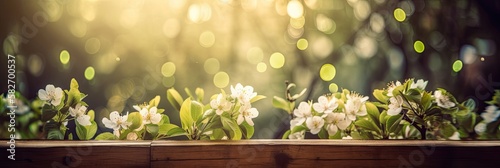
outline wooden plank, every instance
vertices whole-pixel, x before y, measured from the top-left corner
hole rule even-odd
[[[304,140],[300,141],[284,140],[252,140],[230,141],[97,141],[36,141],[16,140],[16,161],[7,159],[8,151],[2,152],[0,160],[0,167],[133,167],[496,167],[500,157],[500,141],[464,141],[376,140]],[[8,143],[0,143],[2,149],[8,148]]]
[[[150,163],[150,141],[25,141],[17,140],[15,150],[16,150],[15,161],[13,161],[7,158],[8,152],[2,152],[2,157],[0,160],[2,167],[87,167],[149,167]],[[7,146],[3,142],[0,148],[5,149]]]
[[[327,140],[307,140],[301,141],[279,140],[243,140],[241,141],[153,141],[151,151],[152,167],[227,167],[239,166],[246,167],[362,167],[447,167],[477,166],[486,167],[496,166],[496,161],[500,148],[500,142],[494,141],[423,141],[391,140],[387,141]]]

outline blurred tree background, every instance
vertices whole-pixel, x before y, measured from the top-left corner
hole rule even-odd
[[[500,23],[496,17],[500,16],[500,1],[486,0],[459,0],[449,1],[427,0],[194,0],[128,0],[122,1],[100,0],[9,0],[0,2],[1,19],[0,36],[2,40],[2,67],[6,67],[7,54],[16,55],[17,81],[17,90],[29,99],[35,99],[38,90],[50,83],[67,90],[71,78],[76,78],[80,84],[80,90],[88,95],[86,101],[97,114],[96,118],[98,122],[112,111],[126,112],[133,111],[132,105],[144,102],[158,95],[163,96],[161,105],[175,123],[179,123],[177,112],[166,102],[166,89],[173,87],[177,89],[201,87],[207,91],[206,95],[211,95],[238,83],[253,86],[258,93],[269,97],[255,105],[261,113],[256,120],[256,133],[254,138],[278,138],[280,130],[288,124],[288,114],[272,107],[272,97],[284,95],[286,80],[297,84],[298,88],[308,88],[308,93],[299,100],[314,99],[336,86],[349,89],[370,97],[373,89],[386,87],[386,82],[411,78],[421,78],[429,81],[428,89],[445,88],[455,94],[459,102],[471,97],[478,103],[480,112],[484,109],[484,101],[490,99],[494,89],[500,89],[500,61],[497,50],[500,44]],[[333,79],[322,79],[319,74],[320,68],[328,63],[335,67]],[[0,73],[3,82],[1,93],[8,91],[5,84],[7,73],[5,68]]]

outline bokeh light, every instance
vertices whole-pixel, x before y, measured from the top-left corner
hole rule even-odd
[[[206,73],[210,74],[214,74],[218,72],[220,68],[220,64],[218,60],[215,58],[210,58],[206,60],[204,64],[204,69]]]
[[[306,50],[308,48],[308,44],[309,45],[307,40],[302,38],[301,40],[300,38],[297,42],[297,48],[300,50]]]
[[[292,18],[299,18],[303,16],[304,10],[303,6],[301,2],[297,0],[291,0],[290,2],[289,0],[287,7],[287,11],[288,15]]]
[[[204,47],[208,48],[213,46],[215,42],[215,34],[214,36],[213,32],[209,31],[206,31],[202,33],[199,38],[200,45]]]
[[[87,40],[85,44],[85,51],[89,54],[93,54],[97,53],[100,50],[101,44],[100,40],[96,38],[91,38]]]
[[[216,73],[213,78],[213,82],[216,87],[221,88],[225,88],[229,83],[229,79],[230,81],[229,75],[225,72],[221,71],[221,72]]]
[[[212,10],[209,4],[205,3],[200,3],[202,4],[193,4],[190,6],[189,7],[188,12],[188,16],[189,20],[195,23],[199,23],[207,21],[211,19],[212,14]]]
[[[338,85],[334,83],[331,83],[329,86],[329,91],[332,93],[334,93],[338,91]]]
[[[176,71],[176,67],[174,63],[172,62],[167,62],[163,64],[161,68],[161,72],[164,77],[170,77],[174,75]]]
[[[316,17],[316,26],[318,30],[325,33],[326,34],[331,34],[335,32],[337,26],[334,20],[331,19],[323,14],[318,14]]]
[[[401,22],[405,21],[406,17],[406,14],[404,10],[400,8],[396,8],[393,13],[394,17],[397,21]]]
[[[60,54],[60,60],[62,64],[68,64],[70,60],[70,55],[68,51],[66,50],[62,50]]]
[[[462,70],[463,66],[463,64],[461,60],[457,60],[453,63],[452,68],[454,72],[460,72],[458,71]]]
[[[329,81],[330,81],[335,77],[336,73],[336,68],[331,64],[324,64],[323,66],[322,64],[319,74],[321,79],[328,82]]]
[[[264,54],[261,48],[259,47],[252,47],[246,52],[248,62],[252,63],[253,64],[257,64],[263,60]]]
[[[285,62],[285,58],[284,55],[278,52],[276,52],[272,54],[269,61],[272,68],[278,69],[283,67]]]
[[[467,64],[471,64],[475,62],[476,61],[478,57],[477,55],[477,51],[475,47],[470,45],[465,45],[461,47],[460,54],[460,60],[463,60],[463,63]]]
[[[417,40],[416,42],[415,40],[413,47],[414,45],[414,49],[417,53],[421,53],[424,52],[425,48],[425,46],[423,42],[419,40]]]
[[[95,73],[95,71],[93,67],[91,66],[90,66],[86,68],[84,72],[84,75],[87,80],[91,80],[94,79]]]
[[[267,69],[267,65],[265,63],[261,62],[259,64],[258,62],[256,69],[257,67],[257,71],[262,73],[266,71]]]

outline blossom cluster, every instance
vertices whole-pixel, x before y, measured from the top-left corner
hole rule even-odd
[[[76,80],[72,78],[70,85],[70,89],[63,91],[60,87],[56,87],[51,84],[47,85],[45,88],[38,91],[38,98],[45,103],[43,103],[41,120],[44,122],[44,130],[46,130],[46,135],[47,139],[72,139],[74,136],[70,133],[66,133],[70,128],[67,127],[69,121],[74,121],[76,126],[75,128],[77,137],[82,140],[87,140],[93,138],[97,130],[97,125],[94,119],[94,111],[92,110],[87,111],[87,104],[82,100],[87,96],[79,91],[79,86]]]
[[[480,114],[481,120],[481,121],[476,124],[474,128],[475,132],[480,135],[479,139],[500,139],[500,119],[499,121],[500,114],[500,110],[498,106],[500,106],[500,90],[496,90],[495,94],[492,99],[493,100],[486,102],[489,104],[486,108],[485,111]]]
[[[150,101],[142,104],[132,106],[135,111],[121,115],[118,111],[114,111],[109,114],[109,118],[105,117],[101,120],[104,126],[113,130],[112,134],[108,132],[100,134],[95,138],[98,140],[112,140],[116,139],[125,140],[148,140],[165,138],[184,135],[184,131],[174,124],[171,124],[168,116],[162,113],[166,110],[158,108],[158,104],[160,103],[160,96],[157,96]]]
[[[274,96],[273,105],[288,112],[292,117],[289,130],[284,134],[283,138],[294,139],[304,139],[306,131],[321,138],[338,139],[442,139],[454,140],[479,138],[483,139],[500,138],[499,120],[500,112],[498,108],[500,104],[500,90],[490,103],[485,112],[481,114],[482,120],[476,124],[475,103],[471,98],[459,104],[453,95],[444,89],[439,88],[434,91],[425,90],[429,81],[409,79],[403,83],[398,81],[389,83],[387,88],[380,90],[375,88],[373,95],[377,101],[373,102],[368,101],[368,97],[357,94],[344,89],[341,93],[335,92],[320,96],[316,102],[300,102],[296,109],[291,110],[296,103]]]
[[[311,134],[319,134],[323,137],[331,137],[337,134],[339,130],[346,130],[357,118],[357,116],[367,116],[367,109],[365,104],[368,100],[368,96],[363,96],[357,93],[351,92],[345,90],[341,93],[320,96],[317,102],[313,103],[309,102],[301,102],[298,107],[298,108],[293,111],[294,118],[290,122],[290,130],[287,134],[289,139],[303,139],[306,131],[310,131]]]
[[[245,121],[247,123],[251,126],[254,126],[254,123],[252,119],[257,117],[259,113],[257,109],[252,107],[251,102],[252,99],[257,96],[257,92],[253,92],[253,87],[249,86],[244,86],[238,83],[235,87],[231,86],[231,95],[229,96],[222,94],[224,93],[219,93],[215,99],[211,100],[210,105],[217,115],[221,115],[225,112],[227,113],[231,113],[231,110],[234,109],[235,105],[239,104],[239,113],[237,117],[237,124],[240,125]],[[210,110],[206,112],[212,112]]]

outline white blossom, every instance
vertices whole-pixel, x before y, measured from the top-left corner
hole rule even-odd
[[[290,121],[290,130],[291,130],[295,127],[303,124],[305,120],[305,117],[303,121],[302,118],[295,118],[291,120]]]
[[[77,119],[75,120],[81,125],[86,126],[91,125],[90,118],[90,116],[86,115],[86,113],[87,107],[80,104],[77,104],[75,107],[75,108],[70,107],[69,110],[71,116]]]
[[[444,108],[450,108],[455,106],[455,103],[451,101],[450,102],[450,98],[442,93],[440,90],[438,90],[434,92],[434,96],[436,100],[438,106]]]
[[[493,105],[489,105],[491,106],[486,107],[485,112],[481,113],[481,116],[486,123],[490,123],[496,121],[500,115],[500,111],[497,106]]]
[[[160,122],[162,118],[161,114],[157,113],[157,107],[152,107],[148,110],[147,108],[142,108],[140,111],[140,113],[143,119],[143,125],[146,124],[150,124],[150,123],[154,124],[158,124]]]
[[[350,136],[345,136],[347,137],[342,137],[343,140],[350,140],[354,139]]]
[[[114,130],[126,129],[133,123],[131,123],[127,121],[128,117],[128,115],[120,116],[120,114],[116,111],[110,112],[109,119],[105,117],[102,119],[102,123],[106,126],[104,127],[110,128]]]
[[[213,109],[215,109],[215,111],[217,115],[221,115],[224,111],[229,111],[231,109],[232,105],[232,103],[228,101],[227,100],[225,96],[222,95],[224,94],[218,94],[217,98],[211,101],[210,104]]]
[[[399,114],[402,110],[402,106],[404,102],[401,96],[395,96],[397,97],[392,97],[389,99],[390,103],[388,106],[387,114],[391,116]]]
[[[386,90],[388,91],[387,96],[392,97],[393,95],[393,91],[397,86],[401,86],[402,85],[401,82],[397,81],[396,82],[396,83],[393,82],[389,83],[388,89]]]
[[[113,134],[117,137],[120,137],[121,133],[120,134],[120,130],[113,130]]]
[[[457,132],[453,132],[455,133],[451,136],[447,138],[450,140],[460,140],[460,136],[459,132],[455,131]]]
[[[289,135],[288,138],[291,139],[301,140],[304,139],[305,135],[305,131],[299,131],[301,132],[296,132]]]
[[[479,122],[474,128],[474,131],[475,129],[476,133],[481,134],[485,132],[487,128],[487,124],[484,122]]]
[[[424,90],[428,82],[429,81],[424,81],[423,79],[419,79],[419,80],[416,81],[418,82],[413,82],[410,87],[412,89],[418,88],[419,89]]]
[[[298,108],[293,111],[295,112],[293,112],[296,117],[297,122],[295,123],[298,125],[300,125],[305,122],[306,118],[311,117],[312,117],[311,108],[309,104],[305,102],[301,102],[298,107]]]
[[[52,105],[57,106],[60,104],[63,96],[63,92],[61,88],[59,87],[54,87],[54,85],[47,85],[45,89],[46,90],[40,89],[38,92],[38,97],[42,100],[50,102]]]
[[[345,130],[351,123],[351,121],[347,119],[346,120],[346,115],[343,113],[330,113],[326,115],[325,120],[327,125],[326,127],[329,135],[335,135],[339,129],[341,130]]]
[[[328,98],[325,96],[321,96],[318,98],[318,102],[313,104],[313,109],[318,112],[321,113],[332,113],[338,106],[337,99],[334,97],[333,96]]]
[[[240,113],[238,116],[237,120],[237,124],[239,125],[244,121],[246,121],[250,126],[254,126],[254,123],[252,119],[257,117],[259,113],[256,108],[250,108],[252,107],[248,104],[244,104],[246,105],[241,106],[239,111]]]
[[[306,123],[306,125],[310,130],[312,134],[316,134],[320,132],[321,128],[324,126],[324,122],[325,122],[322,117],[316,116],[311,117],[307,118]]]
[[[231,97],[235,99],[239,99],[237,100],[242,104],[250,103],[250,100],[256,96],[257,94],[258,93],[252,91],[254,90],[252,86],[247,86],[243,87],[239,82],[234,88],[231,84]]]
[[[368,97],[366,96],[364,97],[360,95],[355,93],[351,93],[346,96],[347,97],[347,101],[345,105],[345,109],[344,109],[348,119],[349,119],[352,121],[356,120],[356,116],[363,116],[367,115],[367,111],[366,106],[365,104],[368,99]]]

